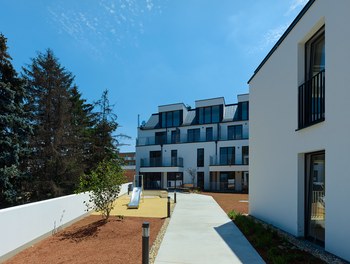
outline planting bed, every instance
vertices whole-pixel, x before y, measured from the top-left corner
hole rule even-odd
[[[101,221],[101,216],[97,216],[91,215],[50,237],[43,240],[21,252],[7,261],[6,264],[15,264],[21,263],[25,264],[36,263],[71,263],[75,264],[80,263],[141,263],[142,257],[142,223],[145,221],[150,222],[150,247],[156,238],[159,231],[165,219],[132,217],[127,217],[122,220],[112,215],[107,223]]]

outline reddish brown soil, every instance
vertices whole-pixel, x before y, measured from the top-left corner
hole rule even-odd
[[[131,217],[120,220],[112,216],[107,223],[103,222],[100,216],[89,216],[56,234],[39,242],[31,247],[26,249],[7,261],[6,264],[15,263],[23,263],[27,264],[34,263],[71,263],[75,264],[80,263],[142,263],[142,224],[145,220],[150,223],[150,246],[152,245],[165,219]]]
[[[248,194],[228,193],[217,193],[207,192],[203,192],[200,194],[208,195],[212,196],[215,200],[226,213],[230,212],[230,211],[234,210],[243,214],[248,214],[249,203],[247,202],[249,198]]]

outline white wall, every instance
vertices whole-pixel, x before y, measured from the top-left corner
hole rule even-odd
[[[0,210],[0,261],[12,255],[13,251],[43,236],[54,233],[67,224],[87,214],[85,205],[83,202],[89,200],[89,193],[80,193],[47,200],[8,208]],[[120,195],[125,194],[127,190],[128,183],[122,185]]]
[[[346,0],[333,1],[329,0],[316,0],[311,7],[251,81],[250,88],[250,214],[269,222],[297,236],[304,236],[304,153],[321,150],[325,150],[326,158],[326,222],[325,249],[345,259],[350,260],[349,244],[350,244],[349,212],[350,191],[349,158],[350,140],[349,136],[350,126],[349,112],[350,92],[349,86],[350,80],[349,67],[350,55],[349,51],[350,43],[350,30],[348,18],[348,12],[350,8],[350,1]],[[325,23],[326,49],[326,91],[325,122],[297,131],[298,104],[297,99],[298,85],[304,82],[304,43]]]

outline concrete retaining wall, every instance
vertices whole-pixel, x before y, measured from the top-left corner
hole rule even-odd
[[[0,210],[0,262],[12,256],[22,249],[49,235],[53,234],[68,225],[78,220],[88,214],[85,204],[83,202],[89,200],[89,193],[80,193],[47,200],[8,208]],[[128,183],[121,185],[120,195],[127,193]]]

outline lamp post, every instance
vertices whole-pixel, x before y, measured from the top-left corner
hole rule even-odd
[[[176,203],[176,194],[177,180],[177,173],[175,176],[175,182],[174,195],[174,203]]]

